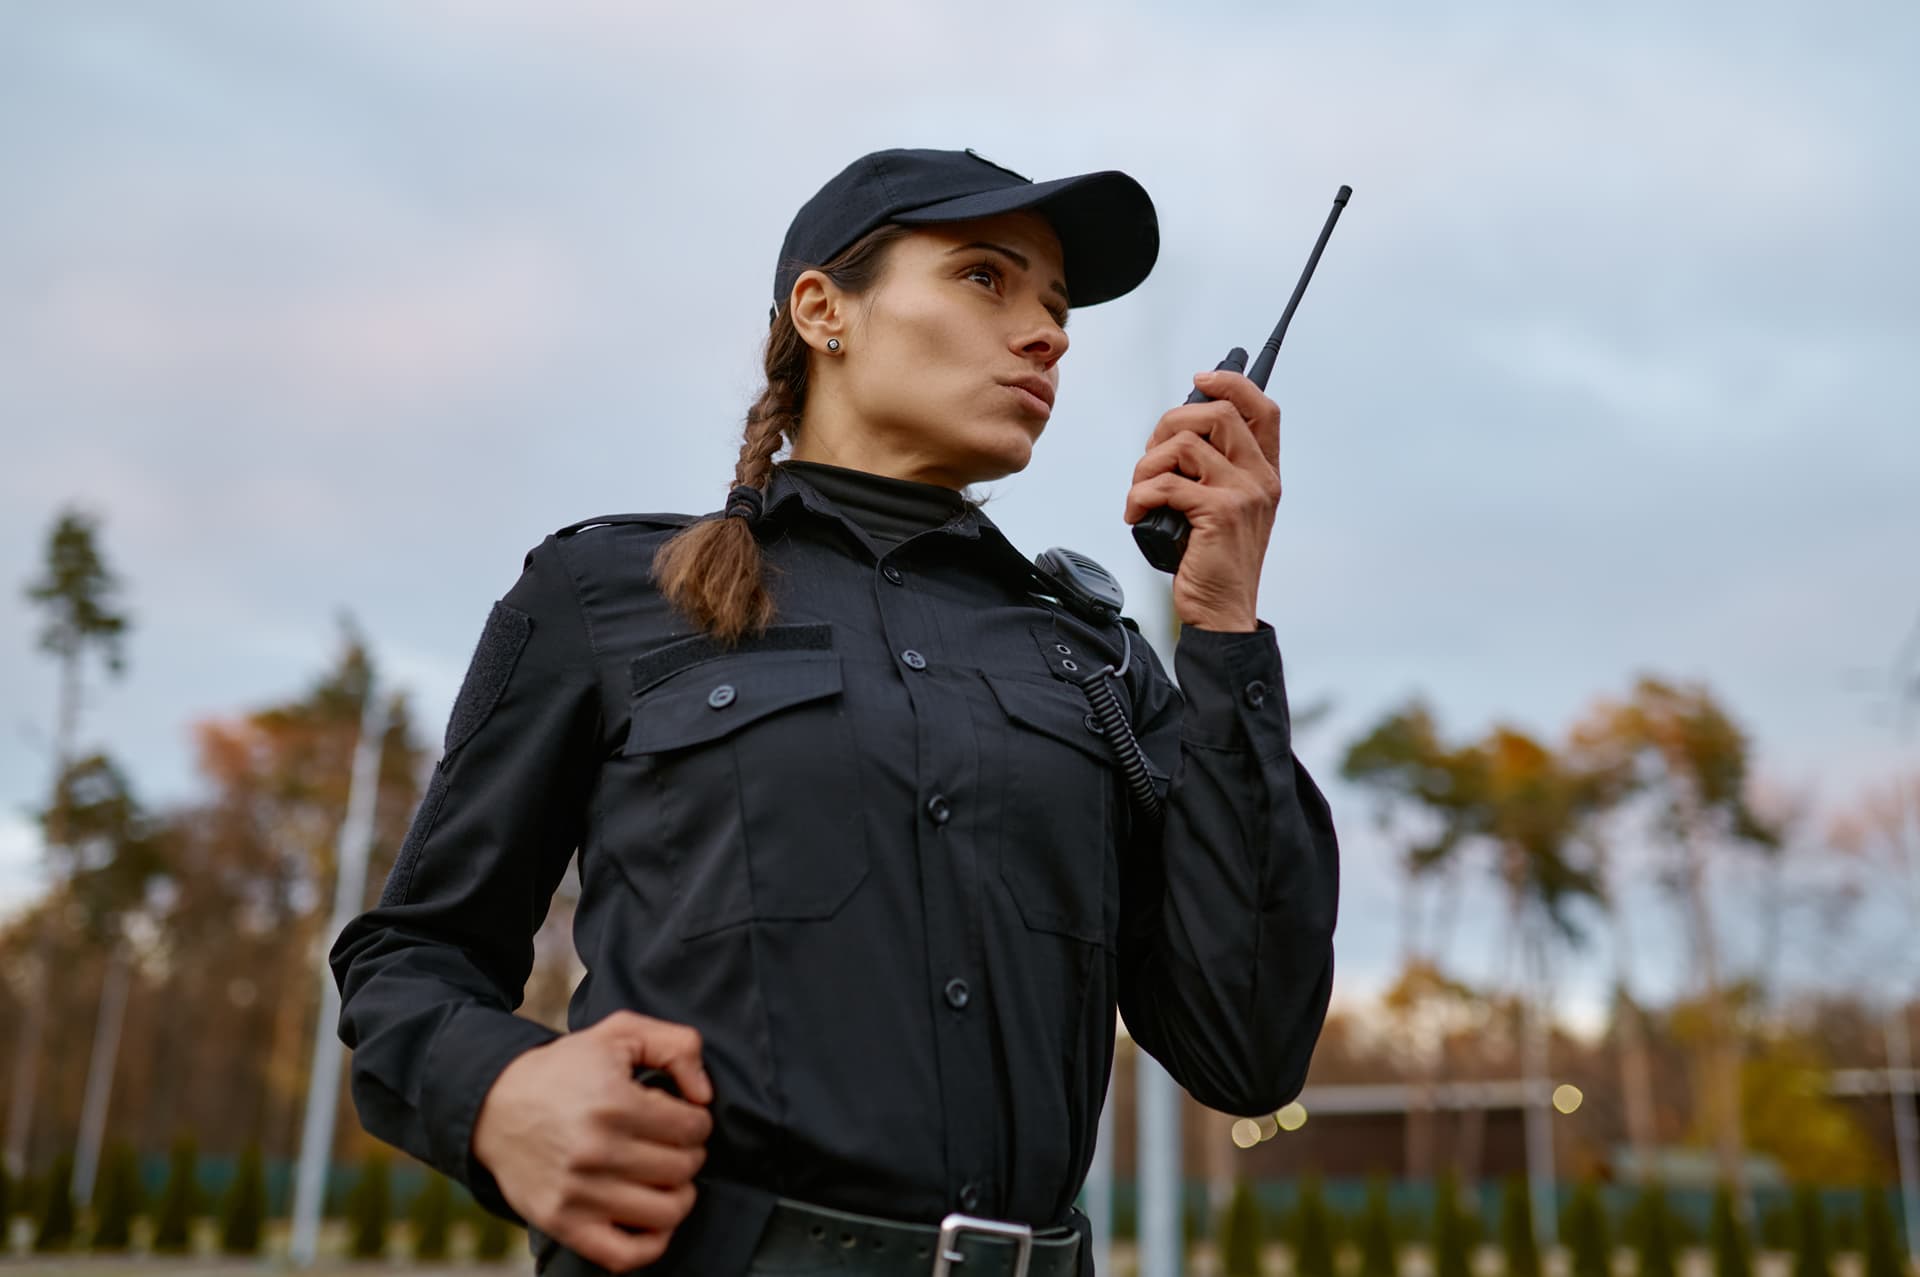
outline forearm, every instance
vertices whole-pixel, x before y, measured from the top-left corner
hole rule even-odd
[[[1332,944],[1338,892],[1338,847],[1325,800],[1293,754],[1281,663],[1270,628],[1244,635],[1187,630],[1176,657],[1184,700],[1178,721],[1178,755],[1159,837],[1136,841],[1122,942],[1120,1003],[1131,1032],[1197,1099],[1228,1112],[1267,1112],[1297,1093],[1326,1011],[1331,986]]]

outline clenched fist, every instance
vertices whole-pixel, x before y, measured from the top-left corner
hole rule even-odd
[[[584,1258],[616,1273],[656,1261],[696,1199],[692,1179],[704,1164],[712,1088],[701,1064],[701,1040],[694,1029],[622,1011],[515,1058],[500,1074],[483,1101],[472,1135],[473,1154],[494,1176],[506,1201],[529,1223]],[[685,1099],[633,1081],[636,1067],[663,1068]]]

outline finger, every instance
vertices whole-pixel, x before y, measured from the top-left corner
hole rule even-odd
[[[609,1181],[595,1197],[596,1214],[601,1214],[612,1223],[642,1230],[669,1232],[681,1223],[692,1208],[698,1192],[692,1184],[663,1188]]]
[[[642,1065],[666,1069],[684,1098],[697,1104],[711,1103],[713,1096],[712,1088],[701,1061],[702,1041],[698,1031],[689,1026],[664,1021],[623,1010],[613,1012],[593,1027],[601,1030],[618,1042],[627,1055],[627,1068]]]
[[[1140,458],[1133,473],[1132,482],[1138,483],[1161,473],[1177,471],[1192,479],[1217,481],[1233,468],[1231,460],[1195,433],[1180,432],[1151,449]]]
[[[611,1222],[592,1222],[579,1225],[566,1235],[554,1235],[564,1246],[594,1264],[612,1273],[622,1273],[654,1263],[664,1252],[671,1238],[671,1233],[628,1231]]]
[[[706,1107],[673,1096],[659,1089],[633,1085],[621,1095],[620,1102],[610,1106],[602,1120],[608,1129],[622,1136],[680,1148],[704,1147],[712,1129],[712,1114]]]
[[[1124,521],[1132,525],[1152,510],[1164,506],[1174,509],[1190,517],[1214,500],[1205,484],[1168,471],[1139,483],[1129,491],[1123,516]]]
[[[581,1174],[610,1176],[625,1182],[648,1185],[658,1188],[676,1188],[692,1181],[704,1165],[707,1155],[705,1146],[661,1142],[632,1131],[609,1130],[604,1137],[591,1140],[588,1148],[582,1149],[572,1164]]]
[[[1280,410],[1277,403],[1243,374],[1224,370],[1206,370],[1195,375],[1195,386],[1214,399],[1232,403],[1242,418],[1249,423],[1263,453],[1271,464],[1278,466]]]
[[[1209,401],[1196,404],[1184,404],[1171,409],[1162,416],[1148,440],[1149,448],[1183,432],[1191,432],[1203,437],[1209,436],[1224,423],[1239,417],[1239,408],[1228,401]]]

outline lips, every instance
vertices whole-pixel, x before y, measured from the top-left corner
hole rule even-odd
[[[1038,401],[1050,413],[1055,397],[1054,387],[1045,379],[1037,376],[1026,376],[1002,383],[1026,392]]]

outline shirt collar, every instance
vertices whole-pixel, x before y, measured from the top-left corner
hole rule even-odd
[[[857,526],[826,496],[799,474],[774,464],[765,491],[761,524],[770,529],[790,520],[801,510],[840,524],[865,543]],[[1033,566],[984,512],[969,504],[945,524],[923,535],[940,535],[978,542],[994,566],[1008,569],[1024,583],[1033,580]]]

